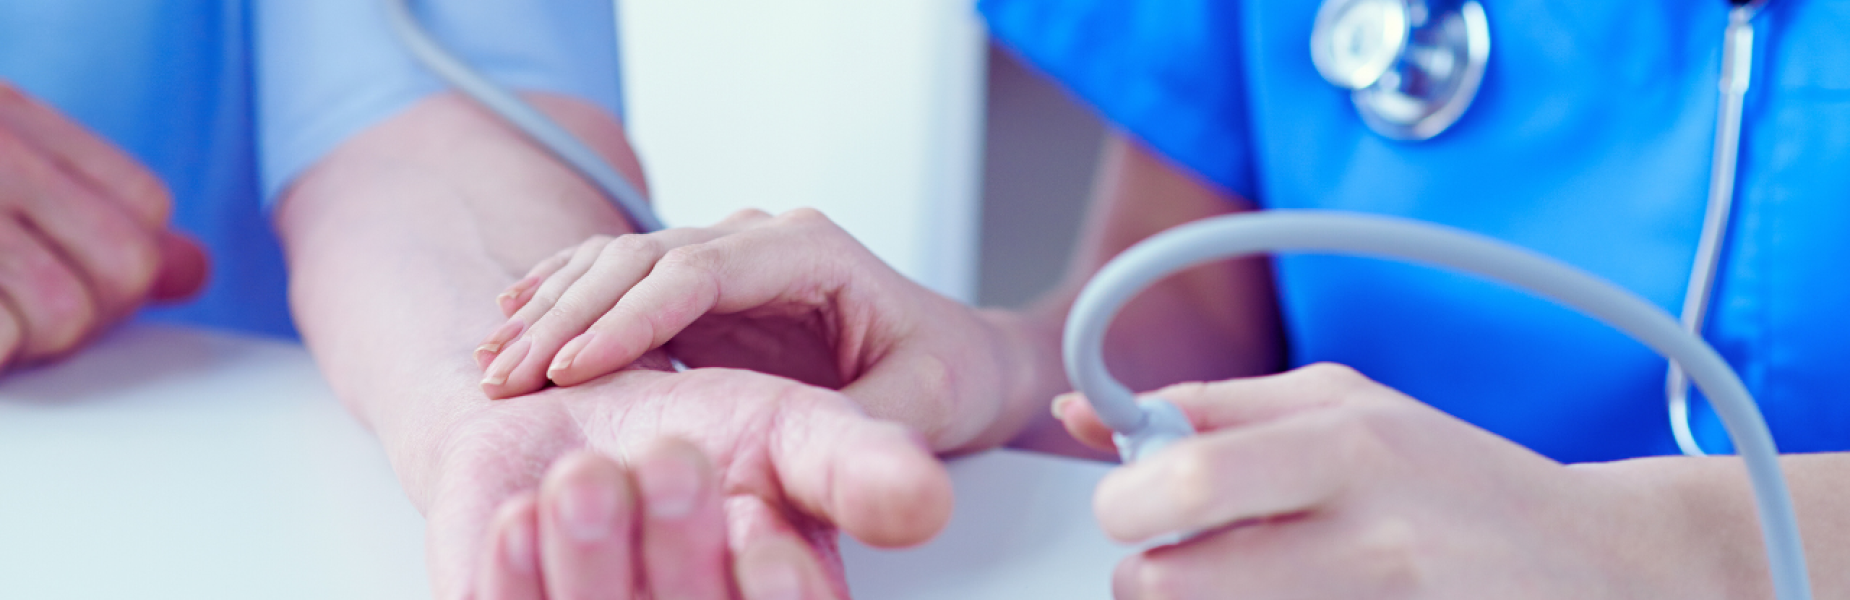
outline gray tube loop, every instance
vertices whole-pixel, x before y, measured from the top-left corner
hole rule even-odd
[[[1708,397],[1747,466],[1769,560],[1775,593],[1778,600],[1810,600],[1812,596],[1798,527],[1771,435],[1752,397],[1728,364],[1705,342],[1689,333],[1663,310],[1614,285],[1551,258],[1480,235],[1407,219],[1323,211],[1282,211],[1276,210],[1211,218],[1179,226],[1133,246],[1102,268],[1080,294],[1067,320],[1063,344],[1065,366],[1073,387],[1085,394],[1102,420],[1126,439],[1174,434],[1153,431],[1157,406],[1139,406],[1132,392],[1108,373],[1102,355],[1105,331],[1123,305],[1147,286],[1175,272],[1210,261],[1269,252],[1317,252],[1374,256],[1450,268],[1514,286],[1583,312],[1627,334],[1679,365]]]

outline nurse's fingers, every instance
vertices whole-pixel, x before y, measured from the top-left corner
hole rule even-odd
[[[540,567],[537,524],[537,501],[531,492],[506,500],[496,513],[488,529],[490,542],[483,547],[476,571],[476,600],[542,600],[546,598]]]
[[[633,487],[623,470],[612,460],[587,451],[580,451],[557,460],[542,482],[539,494],[539,545],[547,599],[552,600],[612,600],[629,598],[636,588],[635,551],[637,503]]]
[[[488,363],[482,389],[492,398],[504,398],[537,390],[547,384],[547,369],[566,342],[582,333],[609,309],[671,249],[712,239],[723,233],[715,230],[683,228],[648,234],[596,238],[582,245],[569,262],[541,283],[531,299],[479,349],[493,353],[502,346],[500,338],[517,329],[524,330]]]
[[[1414,534],[1404,522],[1386,521],[1356,532],[1339,522],[1314,516],[1213,532],[1180,545],[1158,548],[1125,558],[1112,573],[1115,598],[1181,600],[1237,597],[1258,600],[1289,598],[1381,598],[1405,594],[1408,584],[1417,580],[1417,565],[1410,557]]]
[[[629,464],[642,504],[641,562],[646,584],[654,599],[725,600],[732,597],[725,521],[717,473],[701,451],[685,441],[666,439],[646,448],[630,458]]]
[[[26,141],[52,159],[59,169],[129,212],[145,229],[154,230],[164,228],[171,213],[171,199],[165,187],[155,175],[124,152],[50,107],[25,95],[4,81],[0,81],[0,126]]]
[[[1052,403],[1052,412],[1056,419],[1060,421],[1070,435],[1077,440],[1091,447],[1102,450],[1117,452],[1112,437],[1113,431],[1103,424],[1083,394],[1072,392],[1057,396]]]
[[[1244,428],[1211,432],[1181,441],[1139,462],[1114,470],[1099,484],[1094,499],[1095,512],[1103,529],[1115,539],[1128,542],[1142,541],[1160,535],[1210,529],[1236,523],[1309,512],[1337,499],[1385,451],[1365,420],[1351,411],[1325,411]]]
[[[849,253],[867,252],[815,210],[801,210],[774,217],[780,226],[756,229],[703,244],[683,246],[666,253],[645,278],[639,281],[580,337],[569,342],[548,372],[552,380],[565,386],[597,377],[669,342],[692,323],[709,313],[730,314],[786,300],[806,305],[835,301],[846,270],[841,263]]]
[[[504,316],[512,317],[533,298],[541,282],[549,278],[568,263],[577,250],[575,246],[563,250],[537,264],[525,275],[497,297],[497,305],[502,309]],[[758,210],[748,208],[736,212],[710,228],[725,233],[735,232],[769,218],[768,214]],[[601,239],[610,239],[601,235]]]
[[[497,361],[511,360],[504,370],[509,370],[523,358],[530,344],[520,343],[532,321],[539,316],[528,310],[529,302],[518,310],[474,350],[474,357],[479,365],[489,372]],[[560,296],[584,273],[591,269],[597,255],[612,238],[605,236],[596,236],[568,249],[570,257],[547,277],[537,283],[529,294],[535,299],[544,299],[548,307]],[[505,372],[499,381],[493,381],[497,387],[505,386]],[[493,377],[485,377],[483,388],[487,390]],[[490,397],[503,397],[491,393]],[[522,355],[510,359],[513,354]]]
[[[1275,375],[1210,382],[1195,382],[1172,385],[1143,395],[1140,399],[1161,398],[1180,408],[1198,431],[1209,431],[1260,423],[1299,413],[1348,404],[1370,396],[1368,392],[1388,390],[1346,366],[1330,363],[1317,363]],[[1083,394],[1071,393],[1055,398],[1054,414],[1074,437],[1087,444],[1103,449],[1112,449],[1110,429],[1103,424]]]
[[[497,305],[502,311],[504,317],[512,317],[532,299],[540,284],[566,265],[577,250],[578,245],[562,250],[536,264],[528,273],[511,285],[496,298]]]

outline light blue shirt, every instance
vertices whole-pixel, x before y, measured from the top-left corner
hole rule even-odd
[[[199,298],[181,305],[147,309],[141,317],[283,336],[295,335],[286,304],[284,263],[265,208],[306,168],[344,140],[444,87],[414,63],[387,30],[382,4],[376,0],[320,0],[260,2],[233,0],[18,0],[0,3],[0,74],[125,149],[161,177],[175,196],[175,226],[204,241],[213,262],[212,278]],[[504,85],[576,96],[621,114],[614,7],[606,0],[444,0],[413,3],[421,22],[447,47]]]

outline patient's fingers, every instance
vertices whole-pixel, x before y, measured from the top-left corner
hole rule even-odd
[[[544,478],[539,495],[539,536],[546,595],[549,600],[613,600],[629,598],[635,587],[633,548],[637,502],[629,479],[615,461],[589,452],[578,452],[559,459]]]
[[[731,571],[741,598],[745,600],[828,600],[847,597],[845,578],[840,569],[839,555],[830,532],[803,531],[793,525],[782,512],[757,496],[741,495],[727,498],[724,506],[727,522],[731,525],[729,545],[735,557]]]
[[[489,529],[490,543],[485,546],[476,571],[477,581],[477,597],[481,600],[541,600],[545,598],[539,560],[536,524],[537,509],[534,494],[528,493],[513,498],[505,502],[498,511]]]
[[[790,382],[784,384],[766,449],[784,493],[807,513],[821,516],[862,541],[881,548],[918,544],[936,534],[950,518],[953,497],[948,474],[917,433],[898,423],[866,417],[844,394]],[[765,375],[766,380],[782,381]]]
[[[687,442],[669,439],[648,447],[630,459],[629,465],[642,503],[641,536],[643,578],[654,599],[725,600],[732,597],[729,577],[726,523],[722,510],[718,476],[702,452]]]

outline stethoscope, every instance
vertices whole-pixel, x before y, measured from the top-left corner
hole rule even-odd
[[[1311,252],[1362,255],[1429,264],[1474,274],[1535,293],[1587,314],[1635,338],[1670,360],[1665,392],[1676,442],[1686,454],[1703,455],[1689,428],[1687,385],[1691,379],[1704,391],[1745,464],[1754,494],[1775,595],[1780,600],[1809,600],[1811,591],[1799,530],[1771,434],[1749,392],[1731,367],[1700,335],[1732,203],[1743,103],[1752,69],[1752,20],[1766,0],[1734,2],[1725,34],[1708,205],[1680,321],[1644,299],[1565,263],[1488,237],[1428,223],[1380,216],[1314,211],[1271,210],[1203,219],[1151,236],[1109,261],[1084,287],[1070,310],[1063,337],[1063,354],[1070,383],[1085,396],[1108,427],[1125,463],[1138,461],[1196,434],[1190,420],[1177,406],[1157,396],[1139,397],[1110,374],[1102,356],[1105,334],[1119,309],[1148,286],[1176,272],[1213,261],[1272,252]],[[1443,132],[1466,111],[1482,79],[1490,47],[1483,7],[1473,0],[1448,5],[1442,0],[1328,0],[1319,12],[1312,36],[1312,60],[1326,79],[1349,90],[1362,121],[1379,134],[1397,140],[1424,140]],[[1187,531],[1161,543],[1179,542],[1196,535]]]
[[[1081,291],[1067,318],[1062,350],[1069,381],[1095,407],[1128,464],[1196,433],[1178,407],[1155,396],[1140,400],[1110,374],[1103,360],[1104,335],[1117,311],[1144,288],[1176,272],[1203,263],[1265,252],[1302,251],[1371,255],[1447,267],[1501,281],[1576,308],[1637,339],[1685,369],[1672,372],[1672,412],[1681,416],[1683,372],[1704,391],[1746,463],[1778,600],[1811,600],[1811,589],[1797,523],[1772,437],[1750,394],[1728,364],[1698,333],[1731,196],[1741,103],[1751,62],[1751,17],[1763,0],[1734,9],[1724,50],[1723,113],[1717,124],[1716,168],[1698,265],[1681,325],[1656,306],[1616,286],[1559,261],[1483,236],[1427,223],[1369,215],[1277,210],[1222,216],[1189,223],[1145,239],[1108,262]],[[1315,40],[1334,56],[1318,58],[1320,71],[1331,60],[1338,84],[1356,90],[1352,97],[1368,126],[1394,139],[1426,139],[1438,134],[1463,115],[1481,80],[1490,42],[1482,7],[1468,0],[1453,10],[1434,12],[1422,0],[1330,0],[1320,12]],[[628,218],[637,231],[659,230],[661,223],[635,186],[560,125],[442,49],[419,25],[403,0],[383,0],[392,30],[422,64],[536,142],[597,186]]]
[[[1426,140],[1444,131],[1459,119],[1474,99],[1486,67],[1490,46],[1488,23],[1482,6],[1475,0],[1326,0],[1318,11],[1311,37],[1311,58],[1317,70],[1330,83],[1351,91],[1351,99],[1363,123],[1379,134],[1395,140]],[[1767,0],[1733,0],[1724,37],[1711,175],[1705,216],[1681,311],[1681,322],[1690,332],[1700,335],[1709,307],[1733,201],[1744,98],[1751,78],[1753,57],[1753,19]],[[1667,369],[1665,393],[1673,436],[1680,450],[1689,455],[1705,455],[1690,426],[1687,377],[1674,362]]]

